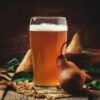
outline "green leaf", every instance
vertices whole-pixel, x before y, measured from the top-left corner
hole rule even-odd
[[[29,82],[32,82],[32,79],[31,78],[25,79],[27,78],[22,78],[13,80],[15,82],[27,82],[25,81]]]
[[[25,82],[26,81],[31,82],[33,79],[33,73],[31,72],[19,72],[15,74],[12,80],[12,81],[17,82],[21,82],[19,81]]]
[[[81,53],[85,53],[88,54],[92,52],[89,50],[85,50],[81,51]]]
[[[23,56],[19,56],[17,57],[12,58],[9,62],[8,60],[8,63],[4,66],[2,67],[6,69],[16,70],[16,69],[19,65],[21,62],[23,58]]]
[[[96,80],[92,81],[92,82],[88,84],[91,88],[98,90],[100,90],[100,80]]]

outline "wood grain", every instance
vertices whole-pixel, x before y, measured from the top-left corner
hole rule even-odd
[[[9,90],[11,91],[8,91],[7,95],[6,95],[4,100],[56,100],[52,98],[49,98],[41,99],[39,98],[35,98],[30,96],[26,96],[22,94],[16,93],[18,92],[13,91]],[[94,94],[96,95],[90,94],[89,96],[83,97],[71,97],[56,99],[59,100],[100,100],[100,95],[96,94],[98,95]],[[0,100],[1,100],[2,96],[4,92],[4,90],[0,90]]]
[[[9,91],[5,97],[5,99],[3,100],[55,100],[51,98],[45,99],[39,99],[41,98],[37,99],[33,97],[27,96],[17,93],[13,91]],[[65,98],[57,99],[58,100],[88,100],[88,97],[67,97],[69,98]],[[0,91],[0,100],[1,100],[2,96],[4,91]]]

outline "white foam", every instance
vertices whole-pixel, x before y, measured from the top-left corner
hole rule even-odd
[[[30,29],[28,30],[33,31],[67,31],[68,29],[69,28],[65,25],[61,25],[51,24],[41,23],[43,24],[30,25]]]

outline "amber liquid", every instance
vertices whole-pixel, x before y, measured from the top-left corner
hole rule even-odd
[[[34,70],[34,81],[35,85],[40,86],[54,86],[59,85],[58,76],[58,72],[57,68],[56,63],[57,58],[61,51],[61,47],[65,40],[66,40],[67,36],[67,32],[65,31],[30,31],[30,46],[32,51],[32,55]]]

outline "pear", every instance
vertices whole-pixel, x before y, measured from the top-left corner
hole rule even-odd
[[[79,33],[75,33],[73,37],[72,38],[71,42],[70,43],[66,49],[66,53],[78,52],[82,50],[83,48],[81,44],[81,40],[80,35]]]
[[[58,55],[57,64],[59,75],[59,81],[62,88],[66,91],[73,94],[77,94],[78,92],[78,94],[83,92],[83,84],[87,81],[93,80],[92,79],[92,77],[86,73],[79,69],[79,67],[74,63],[68,60],[67,59],[65,55],[60,55],[59,57]]]
[[[23,59],[21,63],[17,68],[16,70],[16,74],[18,72],[24,71],[29,72],[33,71],[32,58],[32,54],[30,49],[29,49]]]

